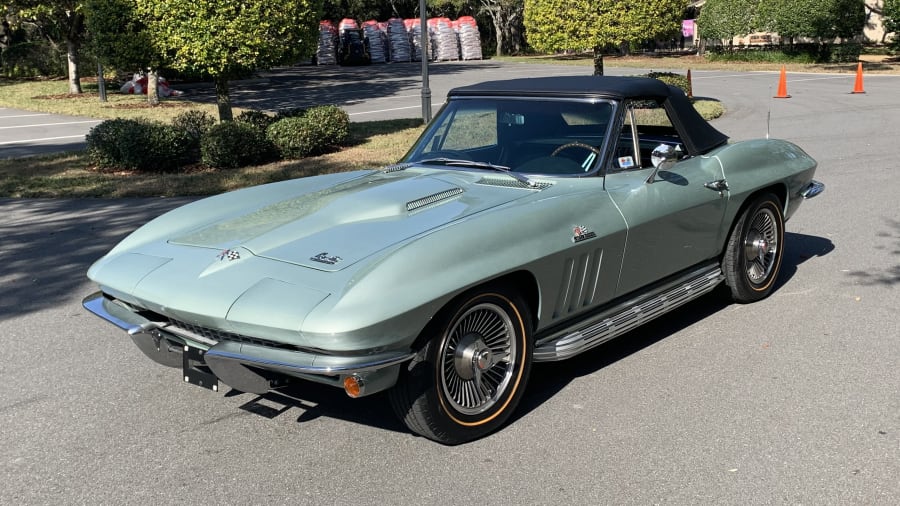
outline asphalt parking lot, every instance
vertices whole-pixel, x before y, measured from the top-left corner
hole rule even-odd
[[[504,429],[475,443],[449,448],[409,434],[394,418],[383,395],[354,400],[326,387],[309,386],[267,396],[212,392],[181,383],[178,372],[152,364],[116,329],[83,311],[79,301],[94,290],[83,276],[89,264],[135,227],[186,199],[94,200],[0,199],[0,484],[0,504],[284,503],[307,504],[898,504],[900,497],[900,212],[894,162],[900,114],[900,76],[866,76],[866,95],[852,95],[853,75],[789,74],[789,99],[774,99],[777,73],[694,72],[694,94],[721,99],[729,112],[714,124],[736,140],[772,135],[796,142],[820,162],[816,178],[828,185],[825,194],[805,203],[787,226],[785,257],[779,284],[770,298],[751,305],[728,305],[712,294],[621,338],[567,362],[537,365],[520,409]],[[316,86],[302,87],[273,75],[270,86],[283,92],[268,98],[238,91],[237,105],[318,102],[341,103],[356,117],[396,113],[413,117],[420,100],[413,72],[363,78],[364,69],[333,69]],[[468,80],[587,71],[583,68],[484,63],[432,75],[435,97]],[[633,74],[635,70],[608,68],[609,74]]]
[[[65,116],[0,107],[0,158],[19,158],[25,156],[80,149],[84,147],[84,137],[93,125],[97,124],[101,121],[93,118]]]

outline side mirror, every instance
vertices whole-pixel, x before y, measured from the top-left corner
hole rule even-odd
[[[651,152],[651,162],[654,166],[654,170],[648,178],[646,183],[653,183],[656,179],[657,174],[661,170],[668,170],[678,161],[683,153],[680,145],[674,146],[667,144],[660,144]]]

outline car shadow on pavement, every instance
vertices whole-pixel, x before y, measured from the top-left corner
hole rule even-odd
[[[798,266],[813,258],[825,256],[832,252],[835,248],[834,244],[827,238],[796,233],[786,232],[784,241],[786,245],[782,262],[781,271],[774,287],[775,291],[779,290],[786,283],[796,274]]]
[[[323,417],[332,418],[395,432],[409,432],[404,425],[394,414],[386,393],[381,392],[356,399],[349,398],[341,389],[306,381],[297,382],[265,394],[247,394],[233,389],[225,395],[229,397],[238,396],[245,401],[239,408],[243,410],[269,419],[288,414],[295,416],[298,424],[309,422]],[[294,408],[300,411],[298,416]]]

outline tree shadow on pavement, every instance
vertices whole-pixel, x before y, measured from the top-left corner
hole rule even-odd
[[[421,63],[411,62],[355,67],[325,66],[297,66],[274,69],[265,73],[261,79],[248,80],[244,83],[236,81],[231,84],[230,97],[233,106],[273,112],[283,109],[330,104],[344,107],[375,99],[383,99],[387,105],[393,96],[419,94],[421,90]],[[486,61],[472,62],[446,62],[429,64],[429,74],[436,78],[472,70],[474,65],[484,68],[500,68],[500,65]],[[215,103],[215,95],[212,84],[192,87],[187,94],[190,100],[205,103]],[[434,96],[434,100],[443,101],[443,97]]]
[[[87,295],[90,284],[85,275],[90,264],[106,253],[122,238],[137,227],[168,210],[188,202],[187,198],[158,199],[80,200],[8,199],[0,197],[0,287],[0,321],[10,318],[61,306],[70,302],[73,297]]]

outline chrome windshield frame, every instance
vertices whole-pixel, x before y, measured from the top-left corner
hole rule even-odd
[[[453,115],[457,112],[449,110],[456,102],[479,101],[485,100],[509,102],[557,102],[591,104],[609,104],[611,108],[609,118],[604,130],[598,132],[598,136],[603,136],[603,141],[598,150],[603,154],[594,159],[589,170],[582,173],[568,174],[525,172],[511,171],[521,174],[543,178],[572,178],[593,177],[601,174],[610,156],[612,132],[616,125],[620,123],[619,118],[622,104],[619,100],[608,97],[551,97],[527,95],[519,96],[472,95],[450,97],[441,108],[399,163],[418,163],[409,161],[415,156],[422,154],[422,149],[434,136],[436,130],[443,127],[447,113]]]

